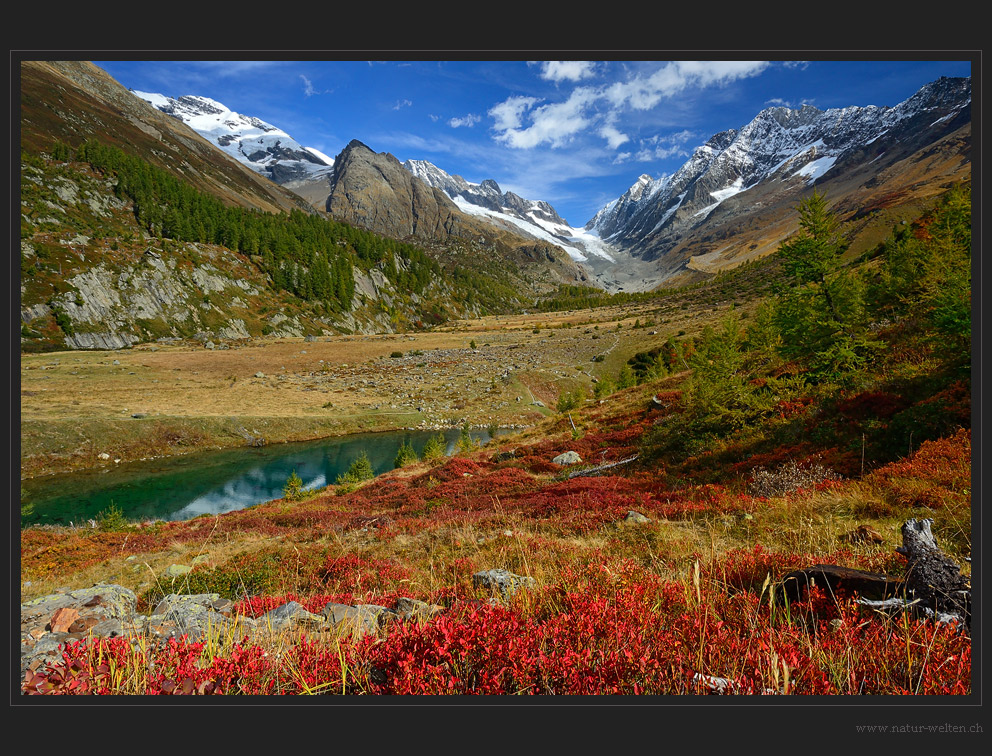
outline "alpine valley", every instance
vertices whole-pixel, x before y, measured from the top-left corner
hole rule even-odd
[[[523,310],[567,284],[631,293],[704,280],[717,272],[768,256],[797,227],[796,203],[815,181],[863,244],[875,243],[892,220],[970,173],[970,79],[939,79],[894,107],[767,108],[746,125],[711,136],[672,176],[642,177],[582,227],[572,227],[549,203],[502,191],[494,178],[475,185],[424,160],[400,160],[353,140],[335,159],[299,144],[284,130],[198,95],[168,96],[126,90],[92,64],[77,62],[25,62],[22,66],[22,144],[29,153],[50,150],[55,141],[76,145],[95,138],[227,207],[325,218],[348,226],[350,235],[370,231],[357,246],[335,231],[332,250],[274,259],[260,236],[250,232],[233,243],[219,227],[162,231],[162,222],[135,219],[133,195],[74,163],[60,164],[57,177],[38,164],[25,165],[22,174],[22,347],[113,348],[161,338],[245,338],[269,333],[291,335],[404,330],[466,316]],[[410,275],[419,282],[411,291],[399,282]],[[328,297],[329,286],[340,285],[340,296]]]
[[[972,80],[939,77],[899,104],[826,109],[770,107],[705,139],[670,176],[630,175],[628,189],[581,224],[499,174],[474,183],[418,156],[377,151],[368,134],[346,134],[335,156],[301,143],[293,123],[274,124],[197,93],[130,91],[89,61],[20,62],[19,259],[20,629],[16,688],[26,695],[412,695],[831,696],[830,703],[897,695],[939,700],[943,722],[950,698],[971,701],[972,404],[972,215]],[[518,61],[515,68],[484,67],[545,93],[584,73],[624,85],[617,67]],[[510,96],[493,122],[569,126],[568,111]],[[748,62],[646,62],[669,81],[756,69]],[[769,720],[734,706],[748,727],[824,729],[817,707]],[[806,68],[782,64],[761,81],[726,80],[766,105],[766,81],[812,83]],[[400,77],[435,92],[425,68],[388,67],[388,87]],[[474,67],[458,90],[449,65],[443,71],[452,102],[487,79]],[[591,112],[612,90],[576,88]],[[389,126],[429,123],[390,108]],[[959,61],[934,65],[927,76],[970,70]],[[626,135],[592,119],[596,139]],[[387,106],[353,111],[379,124]],[[377,81],[379,70],[363,61],[361,82]],[[252,103],[260,103],[258,69],[251,68]],[[727,99],[706,107],[722,119]]]

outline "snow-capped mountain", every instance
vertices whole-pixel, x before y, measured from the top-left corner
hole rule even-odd
[[[971,78],[943,78],[921,88],[915,95],[895,106],[855,106],[822,110],[807,104],[797,109],[775,106],[759,112],[749,124],[712,135],[672,176],[641,175],[622,196],[606,205],[582,228],[571,227],[548,202],[523,198],[488,178],[477,185],[422,159],[396,164],[428,187],[442,191],[461,212],[528,238],[558,246],[608,291],[649,289],[686,269],[711,272],[772,252],[796,228],[795,204],[814,182],[837,204],[897,203],[910,194],[924,192],[969,173]],[[133,92],[162,111],[181,120],[233,158],[329,212],[335,160],[295,141],[282,129],[256,118],[242,115],[207,97],[186,96],[175,99],[156,94]],[[961,129],[962,137],[952,145],[940,144]]]
[[[495,180],[487,179],[478,184],[471,183],[457,175],[452,176],[428,161],[408,160],[401,165],[410,173],[428,185],[443,190],[461,211],[501,225],[512,225],[519,233],[557,245],[566,251],[572,259],[578,262],[587,262],[591,256],[614,262],[611,250],[597,236],[581,228],[571,227],[547,201],[525,199],[510,191],[503,192]]]
[[[925,86],[907,100],[893,107],[867,106],[820,110],[809,105],[796,109],[773,107],[762,111],[747,125],[717,134],[695,150],[687,162],[672,175],[655,179],[642,174],[626,193],[600,210],[586,225],[586,230],[599,236],[610,245],[645,260],[657,260],[668,273],[685,266],[690,255],[668,255],[687,238],[708,239],[710,251],[731,234],[731,225],[722,233],[717,225],[748,215],[773,206],[794,205],[799,193],[831,182],[841,191],[849,191],[855,176],[867,183],[887,168],[970,123],[971,78],[943,78]],[[732,230],[740,231],[740,222]]]
[[[133,94],[146,101],[163,112],[176,117],[232,157],[257,172],[280,184],[324,177],[333,170],[333,159],[313,148],[302,146],[283,130],[257,118],[238,114],[221,103],[206,97],[190,95],[174,98],[163,95],[132,90]]]

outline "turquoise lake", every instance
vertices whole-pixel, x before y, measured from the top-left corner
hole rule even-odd
[[[362,434],[302,443],[276,444],[258,448],[247,447],[185,456],[120,464],[112,468],[31,479],[21,481],[22,497],[33,506],[32,515],[22,518],[22,524],[82,524],[114,505],[130,520],[185,520],[201,515],[229,512],[281,497],[287,478],[295,471],[309,489],[321,488],[335,481],[365,451],[377,475],[391,470],[398,450],[404,442],[409,442],[419,455],[428,439],[437,432],[408,431]],[[443,432],[451,454],[459,435],[459,428]],[[472,431],[472,437],[482,443],[489,441],[489,434],[484,430]]]

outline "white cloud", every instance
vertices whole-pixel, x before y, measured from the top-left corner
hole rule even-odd
[[[514,113],[516,126],[508,126],[510,119],[497,117],[497,141],[519,148],[531,148],[546,143],[553,147],[563,146],[575,135],[591,125],[593,120],[584,113],[598,98],[596,91],[586,86],[574,89],[565,102],[547,104],[536,108],[515,109]],[[520,129],[521,117],[526,110],[530,110],[530,126]],[[490,111],[491,115],[495,109],[511,102],[508,100]],[[533,100],[533,98],[510,98],[514,100]]]
[[[469,114],[463,117],[459,117],[451,118],[448,123],[452,128],[467,127],[472,127],[481,120],[481,116],[474,114]]]
[[[636,155],[637,161],[650,161],[675,157],[688,157],[690,153],[686,146],[690,139],[694,137],[693,131],[685,130],[665,135],[658,135],[641,141],[641,148]]]
[[[507,131],[519,128],[522,122],[522,116],[535,104],[540,101],[537,97],[514,96],[492,107],[487,113],[496,120],[494,128],[498,131]]]
[[[609,149],[616,149],[631,139],[617,124],[622,112],[652,110],[663,100],[691,88],[700,89],[713,86],[724,86],[734,81],[758,75],[770,65],[762,61],[671,61],[651,72],[629,74],[626,79],[602,87],[584,86],[574,88],[564,101],[541,104],[537,97],[513,96],[487,111],[495,122],[493,127],[496,141],[518,149],[529,149],[545,144],[555,148],[567,144],[584,131],[590,130],[605,140]],[[542,77],[556,82],[575,80],[591,75],[594,64],[586,62],[563,62],[550,61],[542,63]],[[651,148],[659,157],[683,154],[680,144],[672,143],[666,146],[656,145]]]
[[[611,124],[606,124],[598,132],[600,136],[604,138],[611,149],[615,149],[629,140],[628,136],[619,131],[616,127]]]
[[[306,77],[305,75],[301,74],[300,77],[304,83],[304,92],[307,97],[309,97],[315,94],[318,94],[318,92],[313,86],[311,80]]]
[[[625,81],[615,83],[606,88],[604,95],[614,107],[625,107],[635,110],[648,110],[656,106],[663,98],[670,97],[691,87],[723,86],[739,79],[754,76],[765,70],[769,64],[763,61],[672,61],[647,76],[639,74]]]
[[[413,105],[412,101],[406,99],[398,100],[396,104],[393,108],[395,110],[399,110],[404,107],[409,107]]]
[[[784,107],[792,109],[798,109],[805,105],[812,104],[812,101],[806,100],[801,100],[798,104],[779,98],[773,98],[766,101],[765,105],[769,107]]]
[[[292,64],[284,61],[266,61],[189,61],[190,66],[208,71],[213,75],[225,77],[232,76],[239,76],[249,73],[257,72],[261,70],[281,67]]]
[[[541,78],[555,82],[570,81],[578,81],[595,75],[595,63],[588,61],[543,61],[541,65]]]

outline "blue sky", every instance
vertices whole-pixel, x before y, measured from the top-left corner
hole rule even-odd
[[[271,122],[300,142],[333,157],[353,138],[377,151],[391,153],[401,160],[422,159],[476,184],[488,178],[526,198],[548,200],[572,226],[580,226],[645,173],[654,178],[676,171],[696,147],[718,132],[743,126],[765,107],[812,105],[821,109],[854,105],[894,106],[940,76],[971,76],[970,60],[772,61],[467,61],[463,60],[299,61],[145,61],[99,60],[93,61],[128,88],[175,97],[190,94],[211,97],[235,111]]]

